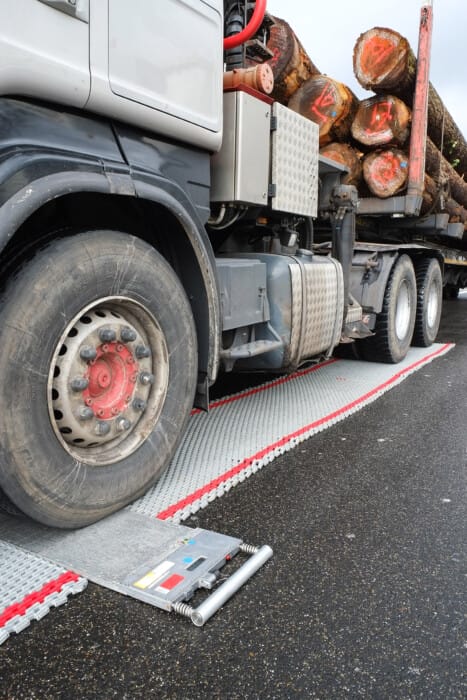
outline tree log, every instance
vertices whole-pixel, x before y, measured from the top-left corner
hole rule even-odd
[[[325,75],[315,75],[306,80],[290,99],[288,106],[292,109],[318,124],[319,128],[319,141],[321,147],[333,141],[345,141],[349,135],[352,122],[358,107],[358,100],[349,88]]]
[[[332,142],[320,149],[320,154],[330,159],[347,167],[349,172],[342,177],[342,184],[345,184],[358,186],[362,178],[362,172],[361,155],[351,145],[344,143]]]
[[[351,127],[351,133],[354,139],[363,145],[369,147],[377,147],[392,144],[401,146],[405,144],[409,136],[411,112],[403,101],[392,95],[380,95],[361,101]]]
[[[273,21],[266,47],[273,53],[273,57],[265,62],[269,64],[273,72],[275,84],[272,94],[274,99],[286,105],[291,96],[311,75],[319,74],[319,70],[314,65],[288,23],[278,17],[270,17]]]
[[[363,160],[363,177],[371,193],[381,198],[387,198],[394,195],[404,188],[406,184],[408,175],[408,161],[407,154],[398,148],[388,148],[386,149],[372,151],[365,156]]]
[[[389,92],[399,97],[408,105],[412,106],[416,72],[416,58],[407,40],[398,33],[391,29],[376,27],[362,34],[357,40],[353,55],[353,63],[355,76],[362,86],[377,93]],[[467,178],[467,144],[466,140],[435,89],[430,82],[428,101],[428,134],[436,146],[459,173]]]
[[[449,184],[449,188],[453,199],[463,207],[467,208],[467,183],[456,171],[442,155],[430,139],[427,139],[426,148],[426,160],[425,171],[437,182],[447,181]]]
[[[437,185],[434,179],[427,174],[425,177],[425,183],[423,195],[423,202],[421,211],[422,215],[438,212],[445,212],[449,214],[449,223],[464,223],[464,230],[467,230],[467,209],[463,207],[447,195],[443,188],[443,192],[440,193]]]

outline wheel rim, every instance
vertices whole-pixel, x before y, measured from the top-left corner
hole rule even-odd
[[[439,292],[437,286],[434,284],[432,284],[429,289],[427,301],[427,323],[428,327],[433,328],[436,323],[438,315],[439,303]]]
[[[48,404],[49,414],[55,434],[68,453],[78,460],[96,466],[108,464],[124,459],[138,449],[152,431],[161,411],[166,396],[168,383],[168,354],[164,336],[158,323],[145,307],[131,299],[123,297],[106,297],[82,309],[69,324],[57,344],[51,363],[48,382]]]
[[[403,340],[407,335],[410,325],[411,314],[412,306],[411,301],[410,288],[406,280],[403,280],[398,292],[395,317],[395,331],[399,340]]]

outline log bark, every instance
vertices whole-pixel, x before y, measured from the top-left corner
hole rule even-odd
[[[440,193],[435,181],[432,177],[426,174],[423,196],[423,202],[421,211],[422,215],[438,212],[445,212],[449,214],[449,223],[464,223],[464,230],[467,230],[467,209],[461,206],[444,191]]]
[[[353,56],[353,63],[355,76],[362,86],[377,93],[388,92],[398,96],[408,105],[412,106],[416,72],[416,58],[407,40],[398,33],[391,29],[376,27],[360,35],[355,45]],[[428,135],[458,173],[467,177],[467,142],[436,90],[430,82],[428,101]]]
[[[273,53],[273,57],[265,62],[270,65],[274,76],[274,89],[272,93],[273,98],[286,106],[289,99],[308,78],[320,72],[309,57],[295,34],[287,22],[277,17],[270,17],[273,21],[267,43],[269,50]]]
[[[362,171],[361,154],[354,148],[347,143],[332,142],[320,149],[320,154],[330,159],[347,167],[349,172],[342,177],[342,184],[345,184],[358,186],[362,179]]]
[[[395,96],[384,94],[361,101],[351,127],[351,133],[354,139],[366,147],[377,147],[392,144],[402,146],[407,142],[410,132],[411,112],[403,101]]]
[[[334,141],[344,141],[349,137],[351,125],[358,107],[358,99],[346,85],[340,83],[325,75],[314,75],[304,82],[291,98],[287,106],[318,124],[319,128],[319,141],[320,147]]]
[[[372,151],[365,156],[363,160],[363,176],[368,188],[373,195],[382,198],[387,198],[396,194],[404,188],[406,184],[408,175],[408,158],[406,153],[400,149],[396,148],[389,148]]]
[[[426,163],[425,170],[436,182],[447,181],[449,185],[450,192],[453,199],[463,207],[467,208],[467,182],[463,179],[443,156],[430,139],[427,139],[426,150]]]

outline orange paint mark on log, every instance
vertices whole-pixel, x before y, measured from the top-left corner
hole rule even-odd
[[[388,152],[380,155],[377,162],[378,167],[372,170],[373,179],[384,186],[396,179],[401,167],[400,159],[392,153]]]
[[[278,47],[274,47],[273,51],[273,55],[268,61],[268,63],[272,66],[276,65],[280,56],[280,51]]]
[[[377,66],[381,66],[385,60],[391,53],[394,47],[393,43],[389,40],[382,37],[373,36],[363,44],[360,61],[361,67],[365,73],[378,74]]]
[[[330,107],[334,107],[336,102],[335,93],[333,86],[334,85],[327,83],[320,94],[313,103],[311,110],[317,117],[320,122],[324,123],[331,117],[335,117],[335,109],[334,113],[328,114],[323,111]]]
[[[383,126],[392,119],[392,113],[393,103],[389,101],[385,101],[374,105],[372,113],[370,122],[370,126],[373,126],[377,125],[379,127]]]

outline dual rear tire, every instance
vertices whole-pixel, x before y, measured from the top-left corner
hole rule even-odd
[[[402,254],[394,265],[385,290],[382,310],[377,319],[374,331],[376,335],[359,342],[359,352],[362,359],[390,363],[397,363],[405,357],[411,344],[427,348],[435,341],[439,327],[442,304],[442,277],[440,265],[436,258],[422,259],[416,262],[415,267],[409,255]]]

